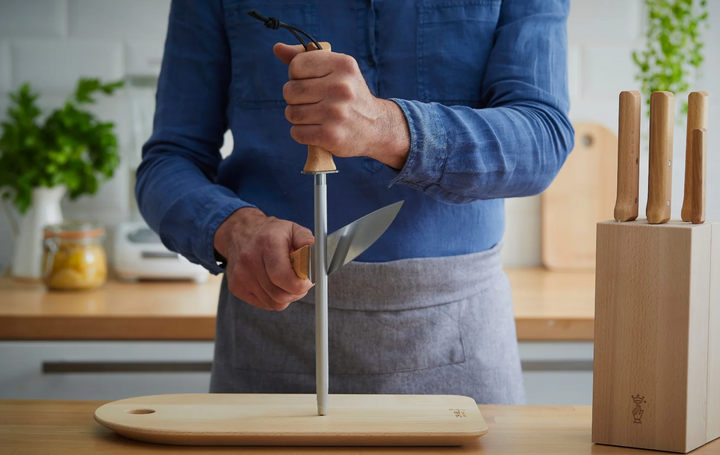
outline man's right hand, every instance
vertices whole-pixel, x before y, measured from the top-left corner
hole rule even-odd
[[[214,247],[227,261],[226,274],[230,291],[237,297],[252,305],[262,309],[280,311],[304,296],[313,285],[310,281],[301,279],[294,273],[289,257],[290,253],[315,241],[310,230],[291,222],[264,215],[260,210],[248,207],[237,210],[220,225],[214,234]]]

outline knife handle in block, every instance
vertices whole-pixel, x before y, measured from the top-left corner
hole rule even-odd
[[[673,141],[674,113],[674,96],[671,92],[663,91],[656,91],[651,94],[650,117],[649,172],[647,214],[648,222],[652,224],[662,224],[670,220],[671,214]]]
[[[303,173],[312,173],[335,172],[337,169],[334,162],[332,153],[319,146],[309,145],[308,148],[308,154],[306,163],[303,169]],[[331,51],[331,45],[326,42],[320,42],[323,51]],[[308,46],[308,51],[317,50],[314,44],[311,42]]]
[[[692,164],[691,177],[692,181],[691,208],[692,207],[690,221],[694,224],[701,224],[705,222],[706,204],[706,167],[707,157],[706,153],[707,135],[707,130],[703,128],[692,130],[693,147],[692,151]],[[686,189],[687,187],[687,179],[686,181]]]
[[[619,96],[618,155],[617,182],[617,197],[614,212],[614,218],[618,221],[632,221],[638,217],[639,177],[640,134],[641,124],[641,94],[637,91],[622,91]]]
[[[708,124],[709,95],[705,92],[691,92],[688,98],[688,108],[686,138],[686,155],[685,172],[684,195],[681,217],[685,221],[691,221],[694,213],[697,213],[693,208],[693,197],[695,193],[693,186],[695,182],[691,175],[694,168],[694,148],[693,143],[696,129],[700,129],[707,128]]]
[[[290,254],[290,260],[294,271],[297,276],[302,279],[305,280],[309,279],[310,261],[310,249],[308,245],[306,245],[297,250]]]

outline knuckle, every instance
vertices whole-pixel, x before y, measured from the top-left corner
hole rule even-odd
[[[292,123],[296,123],[300,121],[301,116],[297,109],[291,106],[287,106],[285,110],[285,116],[288,121]]]
[[[302,54],[295,57],[290,63],[288,69],[290,79],[295,79],[297,78],[302,67],[302,57],[301,59]]]
[[[344,100],[349,100],[353,98],[353,90],[351,84],[346,80],[340,80],[333,84],[330,89],[332,96],[339,99]]]
[[[338,68],[346,72],[355,72],[358,68],[357,62],[354,58],[346,54],[342,54],[338,60]]]
[[[322,142],[326,147],[324,148],[331,150],[338,148],[342,141],[342,135],[339,128],[335,126],[329,126],[323,130],[322,135]]]
[[[328,116],[334,120],[339,121],[344,121],[348,120],[348,116],[347,109],[343,105],[337,104],[332,104],[327,109]]]

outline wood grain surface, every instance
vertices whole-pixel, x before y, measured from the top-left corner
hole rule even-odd
[[[685,452],[706,443],[708,434],[706,423],[717,418],[720,406],[709,407],[708,389],[718,387],[717,377],[711,378],[709,363],[720,361],[710,357],[709,333],[720,328],[710,325],[709,316],[720,303],[711,301],[713,287],[720,286],[720,281],[714,284],[710,273],[720,262],[720,253],[712,250],[714,243],[713,228],[720,226],[720,222],[699,225],[676,221],[654,226],[642,220],[627,223],[607,222],[598,224],[598,255],[596,295],[593,414],[593,440],[597,442],[679,452]]]
[[[328,400],[328,414],[317,416],[316,394],[177,394],[140,397],[121,400],[103,405],[96,410],[95,418],[98,423],[132,439],[148,442],[183,445],[342,446],[459,446],[472,441],[487,433],[488,429],[473,398],[448,395],[329,395]]]
[[[137,442],[118,435],[96,423],[93,418],[94,411],[105,402],[97,401],[58,401],[0,400],[0,455],[33,455],[40,454],[79,455],[152,455],[168,453],[191,453],[195,455],[244,453],[250,455],[265,454],[328,454],[332,453],[352,455],[379,454],[408,454],[547,455],[646,455],[659,452],[644,451],[610,446],[594,445],[590,442],[591,410],[590,406],[518,406],[480,405],[479,408],[489,428],[488,434],[463,447],[426,448],[408,447],[387,448],[383,447],[248,447],[241,450],[233,447],[177,447]],[[697,449],[693,454],[707,455],[720,453],[720,440]]]
[[[595,265],[595,223],[612,218],[616,199],[616,191],[618,144],[617,136],[610,130],[602,125],[590,123],[573,124],[576,134],[575,147],[554,181],[541,196],[541,243],[543,264],[553,270],[574,269],[592,269]]]
[[[622,91],[619,96],[618,137],[617,191],[616,202],[614,212],[614,218],[618,221],[632,221],[638,217],[639,207],[639,171],[641,116],[641,94],[637,91]]]
[[[207,284],[155,282],[130,283],[111,280],[99,289],[88,291],[47,292],[42,284],[20,282],[7,278],[0,279],[0,340],[214,340],[215,320],[221,277],[211,276]],[[594,271],[552,272],[542,268],[511,268],[506,271],[512,286],[518,340],[592,340],[594,303]]]
[[[694,129],[706,129],[708,125],[709,97],[708,93],[704,92],[691,92],[688,97],[688,108],[686,132],[686,150],[684,196],[681,216],[684,221],[692,221],[694,211],[693,208],[693,197],[696,192],[694,189],[694,181],[692,174],[694,167]]]
[[[661,91],[651,93],[650,121],[648,197],[646,212],[648,221],[652,224],[660,224],[668,222],[671,216],[672,181],[673,145],[674,117],[674,96],[671,92]]]
[[[691,134],[693,138],[691,154],[693,158],[691,164],[692,168],[690,174],[691,187],[690,194],[690,221],[694,224],[700,224],[705,222],[706,214],[706,197],[707,137],[707,130],[704,128],[693,130]],[[688,182],[686,172],[686,188]]]
[[[308,245],[306,245],[295,251],[291,253],[290,258],[293,269],[297,276],[302,279],[308,279],[309,275],[310,263],[309,264],[310,249]]]

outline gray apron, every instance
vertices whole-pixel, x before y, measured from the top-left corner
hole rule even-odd
[[[329,277],[329,393],[418,394],[453,394],[470,396],[481,404],[523,404],[525,400],[517,344],[510,287],[500,261],[500,244],[488,251],[452,257],[409,259],[380,263],[350,263]],[[314,295],[312,289],[306,297],[280,312],[271,312],[255,308],[233,296],[223,279],[218,311],[215,351],[210,390],[217,393],[315,393]]]

